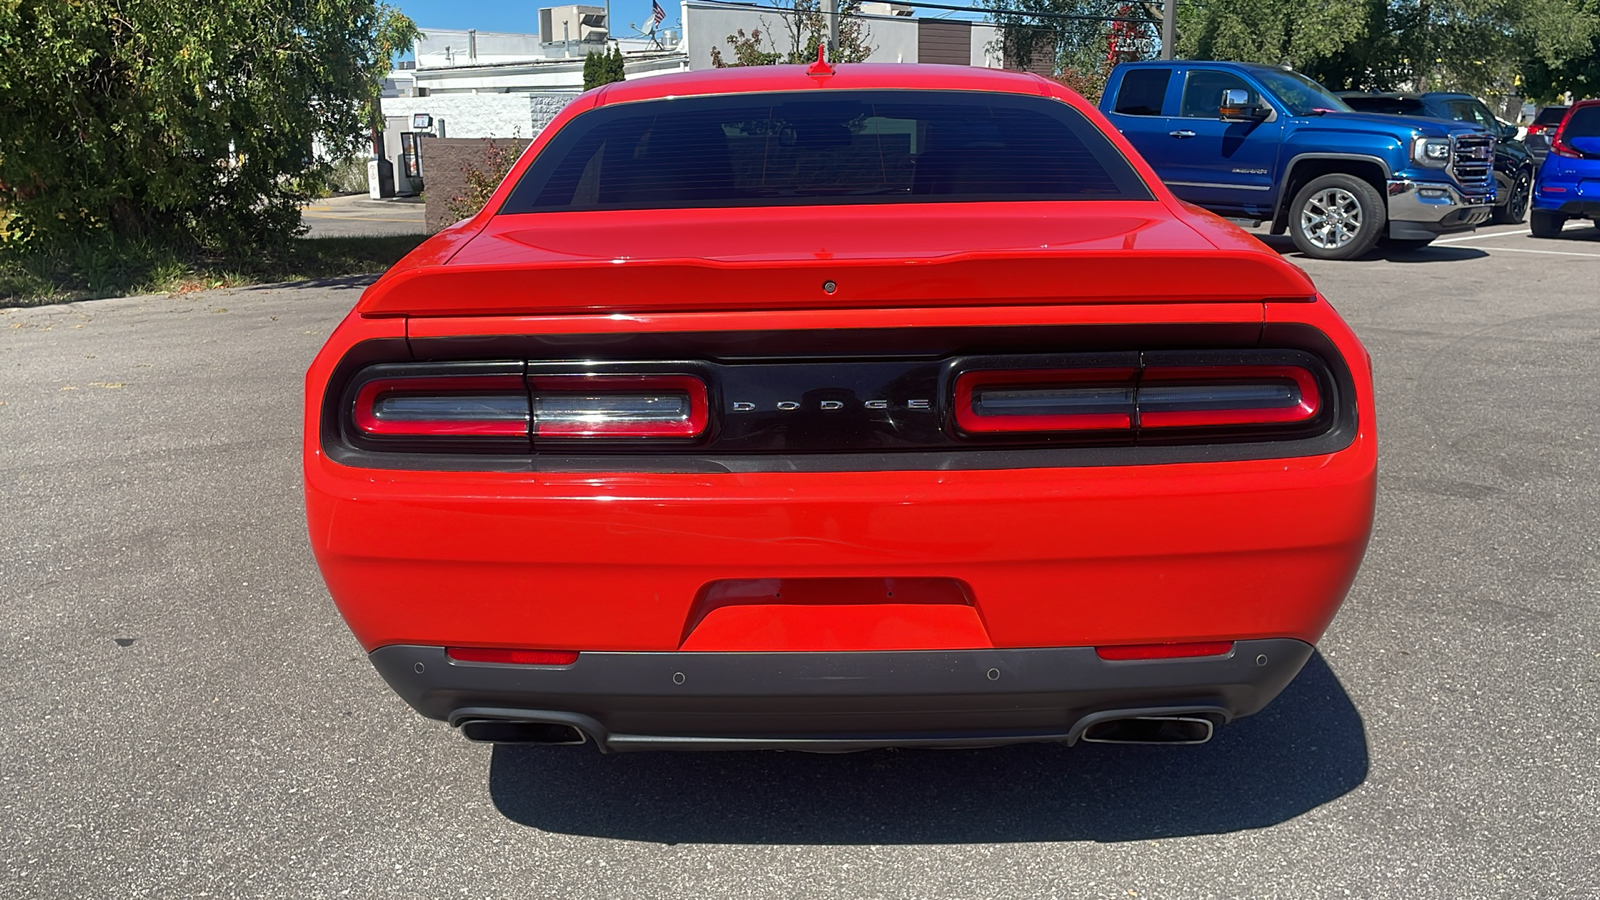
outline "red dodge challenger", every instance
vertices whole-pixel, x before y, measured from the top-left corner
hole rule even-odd
[[[1076,94],[1037,76],[961,67],[821,64],[688,73],[610,85],[578,97],[539,135],[480,214],[434,236],[368,289],[308,370],[303,462],[311,544],[335,602],[382,677],[415,709],[483,742],[593,743],[602,750],[769,748],[833,751],[888,746],[970,747],[1029,741],[1204,742],[1216,726],[1260,710],[1296,676],[1351,585],[1372,529],[1375,476],[1374,408],[1368,353],[1303,273],[1225,221],[1178,202],[1108,122]]]

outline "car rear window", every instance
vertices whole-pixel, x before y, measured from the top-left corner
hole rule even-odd
[[[1584,106],[1576,109],[1572,112],[1562,131],[1562,137],[1566,139],[1600,137],[1600,106]]]
[[[1383,114],[1415,116],[1427,114],[1420,100],[1411,98],[1369,97],[1340,96],[1353,110]]]
[[[1565,106],[1551,106],[1545,108],[1539,112],[1535,119],[1533,124],[1548,125],[1554,125],[1559,123],[1565,115],[1569,107]]]
[[[558,132],[525,172],[500,210],[501,214],[573,210],[972,201],[1152,199],[1150,191],[1120,152],[1077,110],[1058,100],[1020,95],[946,91],[851,91],[744,94],[661,99],[605,106],[578,116]]]

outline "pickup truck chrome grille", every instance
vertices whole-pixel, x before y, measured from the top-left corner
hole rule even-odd
[[[1468,199],[1487,201],[1492,197],[1495,183],[1493,174],[1494,138],[1485,134],[1462,134],[1453,136],[1453,148],[1450,172]]]

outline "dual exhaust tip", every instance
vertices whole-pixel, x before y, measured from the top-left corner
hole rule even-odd
[[[1133,715],[1121,716],[1101,714],[1082,731],[1081,740],[1089,743],[1130,744],[1197,745],[1207,743],[1213,735],[1215,726],[1211,718],[1179,715]],[[466,718],[457,724],[465,737],[474,742],[554,746],[585,744],[588,738],[584,731],[571,724],[495,718]]]

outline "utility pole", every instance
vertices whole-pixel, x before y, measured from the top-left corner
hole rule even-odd
[[[838,10],[839,0],[824,0],[824,8],[828,24],[827,47],[827,58],[829,63],[834,63],[838,51],[839,35]]]
[[[1161,50],[1161,59],[1166,60],[1174,59],[1176,0],[1163,0],[1162,9]]]

